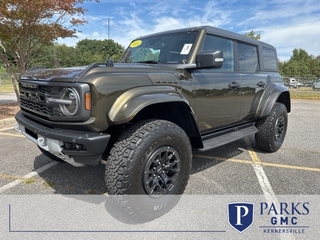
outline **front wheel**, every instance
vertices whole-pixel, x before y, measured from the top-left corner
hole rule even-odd
[[[178,200],[177,196],[183,193],[187,184],[191,170],[192,158],[191,146],[187,135],[180,127],[173,123],[163,120],[148,120],[137,123],[125,131],[112,148],[108,158],[105,173],[105,179],[107,190],[110,195],[127,195],[127,197],[116,198],[120,201],[121,208],[126,210],[129,215],[138,217],[142,215],[144,220],[151,219],[161,216],[172,208]]]
[[[257,121],[256,126],[258,128],[258,132],[255,135],[255,140],[259,148],[267,152],[276,152],[281,146],[283,144],[287,129],[288,121],[287,110],[284,104],[276,102],[273,107],[270,113],[266,118],[260,119]]]

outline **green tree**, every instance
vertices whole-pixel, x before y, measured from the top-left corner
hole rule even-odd
[[[55,61],[54,54],[56,46],[53,44],[48,44],[50,45],[43,46],[41,50],[38,53],[30,62],[30,68],[35,67],[46,67],[51,68],[55,66]]]
[[[0,65],[0,73],[6,73],[6,70],[4,66]]]
[[[283,62],[279,62],[279,70],[281,75],[285,76],[306,77],[304,76],[315,77],[320,77],[320,63],[319,58],[313,56],[308,54],[304,49],[294,49],[291,58],[287,61]]]
[[[84,9],[78,5],[90,0],[0,0],[0,59],[3,63],[12,77],[12,80],[17,97],[19,96],[16,81],[18,78],[17,70],[21,75],[28,69],[32,60],[41,50],[44,46],[49,44],[53,41],[60,37],[74,37],[77,31],[73,28],[87,22],[78,16],[84,15]]]
[[[261,36],[260,34],[256,34],[252,29],[249,33],[245,33],[244,35],[249,37],[253,39],[260,40]]]
[[[56,43],[57,44],[52,44],[44,47],[38,55],[38,56],[33,59],[31,66],[33,67],[38,66],[51,68],[76,66],[78,65],[78,61],[79,53],[77,53],[77,50],[73,47],[69,47],[64,44],[60,45]]]
[[[313,58],[313,59],[310,64],[310,69],[311,75],[313,75],[317,77],[320,77],[320,62],[317,58]]]
[[[55,56],[56,60],[55,61],[55,67],[67,67],[78,66],[80,65],[78,59],[80,55],[80,51],[78,50],[74,47],[70,47],[64,44],[60,45],[59,44],[56,48]]]
[[[76,45],[76,49],[80,55],[79,54],[80,65],[86,65],[90,64],[94,62],[104,62],[111,58],[116,62],[119,60],[122,55],[124,51],[124,47],[110,39],[108,40],[95,40],[86,39],[79,41]]]
[[[69,47],[64,44],[60,45],[56,43],[46,46],[39,52],[38,56],[33,59],[31,66],[42,66],[52,68],[60,67],[64,67],[81,66],[88,65],[94,62],[106,62],[110,56],[114,61],[118,61],[122,54],[124,49],[120,44],[116,43],[112,40],[93,40],[85,39],[78,42],[75,47]]]

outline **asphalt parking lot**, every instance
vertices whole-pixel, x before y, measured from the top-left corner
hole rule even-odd
[[[279,151],[273,154],[261,152],[256,148],[253,137],[240,140],[222,147],[205,152],[194,152],[192,173],[185,194],[194,194],[237,195],[260,195],[268,191],[276,195],[309,194],[320,194],[320,120],[320,101],[304,100],[292,100],[292,111],[289,115],[289,124],[285,143]],[[15,131],[12,126],[6,126],[0,129],[0,137],[1,141],[0,150],[1,161],[0,180],[0,194],[105,194],[104,179],[104,166],[76,168],[65,163],[59,163],[53,162],[42,154],[34,144]]]
[[[108,200],[104,199],[106,190],[104,184],[104,166],[76,168],[66,163],[60,163],[52,161],[43,155],[33,143],[14,130],[11,121],[6,121],[7,125],[0,127],[0,207],[0,239],[68,239],[72,236],[78,239],[126,239],[130,238],[135,239],[210,239],[214,238],[225,239],[255,239],[259,236],[263,239],[314,239],[320,232],[318,221],[320,185],[320,101],[292,100],[292,111],[289,115],[289,123],[287,135],[283,146],[278,152],[270,154],[262,152],[256,148],[253,136],[206,152],[194,151],[192,173],[184,194],[177,205],[164,216],[144,225],[127,225],[112,214],[113,210],[108,204]],[[310,214],[305,216],[293,216],[292,219],[299,219],[299,229],[294,226],[287,226],[287,231],[294,231],[295,234],[271,234],[269,214],[263,216],[257,211],[254,226],[244,233],[240,234],[230,227],[227,222],[226,204],[233,200],[239,201],[243,198],[246,201],[255,202],[256,208],[263,202],[293,204],[296,208],[302,201],[310,203]],[[85,195],[92,198],[83,200]]]

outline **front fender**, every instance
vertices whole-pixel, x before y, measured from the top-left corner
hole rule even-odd
[[[271,110],[276,102],[280,102],[285,104],[286,107],[288,112],[292,111],[291,110],[290,97],[289,89],[282,84],[276,83],[270,83],[263,92],[257,107],[255,117],[264,117],[270,114]]]
[[[144,108],[153,104],[171,102],[185,102],[189,106],[188,102],[183,96],[178,88],[174,86],[145,86],[131,89],[121,94],[113,104],[110,110],[108,115],[111,122],[110,124],[120,124],[128,122],[134,118],[137,113]]]

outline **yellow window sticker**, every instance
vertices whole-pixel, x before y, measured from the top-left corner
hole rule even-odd
[[[130,45],[131,48],[134,48],[139,46],[140,44],[141,46],[142,41],[140,40],[137,40],[133,41]]]

